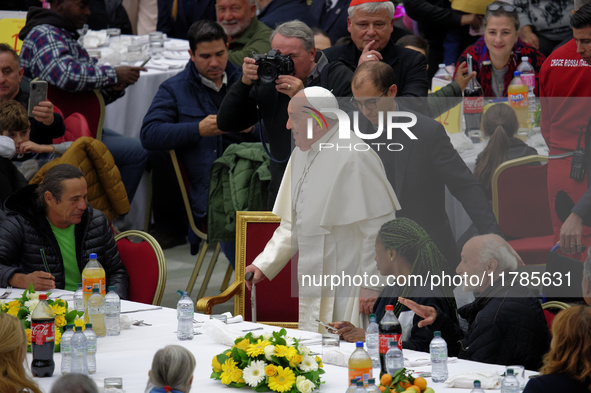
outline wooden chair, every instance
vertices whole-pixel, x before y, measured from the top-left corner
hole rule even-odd
[[[542,304],[542,307],[550,333],[552,334],[552,327],[553,321],[559,312],[568,308],[571,307],[569,304],[557,301],[549,301]]]
[[[548,254],[554,243],[554,238],[547,192],[547,165],[532,166],[526,165],[535,162],[547,162],[547,156],[533,155],[503,162],[494,172],[492,178],[492,193],[493,211],[503,233],[509,238],[508,242],[522,258],[526,265],[537,264],[545,264]]]
[[[198,227],[194,219],[191,206],[189,189],[188,176],[182,164],[178,159],[176,152],[174,150],[170,150],[171,159],[184,203],[185,209],[190,227],[195,234],[202,240],[202,244],[186,290],[190,297],[207,252],[210,246],[207,240],[207,234]],[[198,299],[204,296],[216,263],[218,259],[221,248],[219,243],[216,243],[213,248],[213,254],[197,297]],[[226,289],[229,281],[233,266],[229,265],[227,269],[225,277],[223,281],[221,290]]]
[[[244,279],[245,269],[260,254],[278,226],[281,219],[270,212],[237,212],[235,282],[220,295],[198,299],[196,306],[197,311],[211,314],[214,305],[223,303],[234,297],[234,314],[243,316],[246,321],[252,321],[250,292],[246,290]],[[298,329],[298,306],[297,283],[292,294],[291,272],[295,257],[286,266],[272,281],[265,280],[257,284],[256,289],[257,322],[277,326]]]
[[[92,135],[96,139],[101,140],[105,113],[105,103],[100,90],[96,89],[90,91],[80,92],[71,92],[63,90],[49,83],[48,88],[48,100],[60,109],[63,114],[64,120],[74,113],[80,113],[85,117]]]
[[[160,305],[165,288],[167,273],[165,257],[161,248],[157,241],[150,235],[142,231],[134,230],[130,230],[121,233],[115,236],[120,256],[122,261],[126,267],[130,278],[129,283],[128,300],[148,304]],[[137,237],[142,240],[138,243],[132,242],[129,238]]]

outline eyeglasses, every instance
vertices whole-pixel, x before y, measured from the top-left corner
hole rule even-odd
[[[494,3],[493,4],[489,4],[487,7],[487,11],[495,12],[500,10],[501,9],[502,9],[506,12],[511,13],[515,13],[516,11],[516,7],[512,5],[508,4],[504,4]]]
[[[382,93],[382,94],[375,99],[371,99],[363,101],[360,101],[353,98],[351,98],[351,102],[355,103],[362,111],[363,107],[364,107],[370,110],[378,108],[377,107],[377,103],[380,98],[381,98],[388,92],[389,88],[386,88]]]

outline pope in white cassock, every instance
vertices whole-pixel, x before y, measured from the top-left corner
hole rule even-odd
[[[395,210],[400,208],[394,192],[386,177],[381,161],[372,148],[363,149],[364,142],[351,132],[351,138],[339,140],[338,123],[333,113],[323,114],[326,121],[312,121],[312,135],[308,135],[308,120],[314,109],[338,108],[338,100],[327,90],[320,87],[309,87],[297,93],[290,102],[287,128],[292,130],[296,146],[292,153],[283,178],[273,211],[282,221],[263,251],[245,271],[254,273],[253,283],[266,278],[273,279],[287,263],[294,254],[299,251],[297,270],[299,290],[299,329],[324,332],[315,320],[326,322],[348,320],[358,327],[360,322],[360,298],[371,297],[382,287],[371,287],[368,276],[380,277],[375,262],[375,238],[382,224],[395,218]],[[330,288],[336,278],[350,277],[352,281]],[[353,281],[354,277],[363,278],[365,272],[367,278],[366,282]],[[337,144],[347,148],[337,150]]]

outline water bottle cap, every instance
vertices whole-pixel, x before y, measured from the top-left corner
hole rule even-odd
[[[524,62],[528,62],[529,61],[529,57],[528,56],[524,56],[520,59]]]
[[[368,383],[371,384],[375,384],[375,380],[374,378],[370,378],[369,380],[368,378]]]
[[[95,287],[93,287],[92,292],[95,293],[99,293],[99,288]]]
[[[183,296],[189,296],[187,291],[184,291],[183,294]]]
[[[514,71],[514,76],[521,76],[521,72],[519,71]]]
[[[363,348],[364,344],[364,342],[362,341],[357,341],[356,343],[356,347],[358,347],[359,349],[359,347]]]
[[[356,384],[357,380],[358,379],[354,378],[350,380],[351,385],[352,384]]]
[[[356,384],[359,388],[359,386],[363,386],[364,385],[364,381],[360,380],[357,380]]]
[[[92,323],[89,323],[85,324],[85,327],[88,329],[92,329]]]
[[[89,256],[90,259],[97,259],[97,254],[95,253],[90,253]]]
[[[77,286],[79,289],[82,288],[82,283],[78,283]]]
[[[75,325],[73,324],[66,324],[65,326],[65,330],[71,329],[72,330],[73,330]]]
[[[82,331],[82,327],[80,326],[75,326],[75,330],[73,331],[77,332]]]
[[[393,311],[394,307],[393,305],[386,305],[385,308],[386,311]]]
[[[512,369],[507,369],[507,376],[511,376],[514,375],[514,370]]]
[[[389,341],[389,345],[390,347],[398,345],[397,344],[397,340],[394,340],[390,339]]]
[[[374,314],[370,314],[369,319],[371,322],[373,318],[374,322],[376,319],[376,315]]]
[[[108,289],[108,291],[115,291],[115,286],[109,286]]]
[[[446,64],[444,63],[442,63],[438,65],[438,68],[442,69],[440,68],[445,68],[446,66]]]
[[[39,294],[39,300],[47,300],[47,294]]]
[[[434,337],[441,337],[441,332],[439,331],[435,331],[434,333]]]
[[[474,380],[474,388],[480,388],[481,386],[481,382],[478,380]]]

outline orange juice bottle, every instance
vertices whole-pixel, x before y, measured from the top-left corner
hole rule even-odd
[[[93,284],[97,284],[99,289],[99,293],[104,297],[106,293],[106,278],[105,271],[101,264],[98,262],[96,253],[91,253],[89,256],[89,261],[86,265],[82,273],[83,295],[84,299],[85,309],[88,310],[88,300],[92,294]],[[89,323],[89,315],[86,311],[84,317],[85,323]]]
[[[373,367],[371,358],[364,348],[363,349],[364,343],[360,341],[356,343],[356,349],[351,355],[348,362],[348,369],[349,380],[355,379],[359,381],[363,381],[365,387],[368,385],[368,381],[372,376],[372,371]]]
[[[516,113],[520,129],[528,129],[528,88],[524,81],[521,78],[521,71],[514,71],[514,77],[511,81],[508,87],[508,95],[509,103]]]

